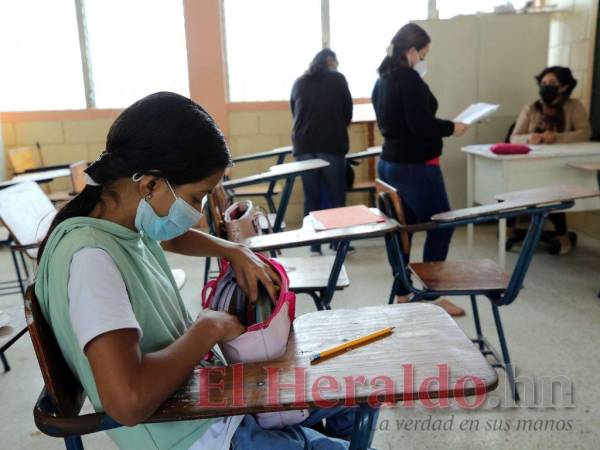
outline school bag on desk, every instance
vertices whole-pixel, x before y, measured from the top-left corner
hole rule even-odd
[[[219,276],[205,284],[202,293],[202,304],[204,308],[228,312],[237,316],[242,324],[247,327],[246,332],[234,339],[219,345],[228,363],[240,363],[263,362],[279,358],[285,353],[292,323],[295,316],[295,294],[289,290],[289,280],[283,267],[273,260],[257,254],[261,260],[272,267],[281,279],[275,305],[266,291],[259,283],[259,297],[255,305],[250,302],[236,282],[234,273],[228,261],[222,261]],[[257,414],[256,418],[262,428],[279,428],[300,423],[308,417],[308,410],[289,411]]]

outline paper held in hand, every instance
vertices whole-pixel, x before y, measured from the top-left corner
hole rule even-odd
[[[461,122],[470,125],[474,123],[482,120],[492,115],[499,109],[500,105],[496,104],[482,103],[474,103],[468,107],[455,118],[454,117],[454,122]]]

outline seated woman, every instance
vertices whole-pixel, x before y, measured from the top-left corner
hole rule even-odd
[[[85,189],[57,214],[40,249],[35,289],[43,314],[51,326],[67,363],[84,388],[95,409],[106,413],[124,426],[107,432],[121,449],[230,449],[295,449],[316,448],[347,449],[348,441],[328,436],[349,437],[354,424],[353,411],[341,408],[313,411],[303,424],[281,430],[262,430],[251,415],[215,419],[143,424],[191,375],[194,368],[215,344],[233,339],[246,331],[235,316],[223,312],[207,311],[192,321],[176,287],[163,250],[194,256],[224,257],[230,260],[239,284],[251,299],[256,299],[258,282],[274,297],[276,274],[245,247],[213,237],[191,228],[200,221],[202,201],[221,179],[230,157],[224,137],[212,119],[198,104],[178,94],[162,92],[145,97],[124,110],[109,129],[105,153],[87,169],[88,181]],[[328,437],[308,427],[320,423],[325,418]]]
[[[591,127],[583,104],[579,100],[569,97],[578,83],[568,67],[553,66],[544,69],[536,78],[539,88],[540,99],[526,106],[522,109],[510,138],[510,142],[535,145],[542,144],[567,143],[588,141],[591,135]],[[560,254],[568,254],[571,249],[571,243],[568,237],[566,217],[565,213],[554,213],[549,216],[555,228],[557,237],[561,247]],[[510,233],[514,235],[514,221],[509,223]]]

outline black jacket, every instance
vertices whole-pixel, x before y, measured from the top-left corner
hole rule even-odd
[[[319,75],[313,76],[304,75],[297,79],[292,88],[290,103],[293,118],[292,141],[294,149],[294,155],[306,153],[324,153],[343,156],[348,152],[349,142],[347,129],[352,119],[352,98],[345,78],[341,73],[334,71],[328,71]]]
[[[454,125],[452,121],[439,119],[435,117],[438,107],[438,102],[427,85],[416,71],[408,67],[404,67],[394,71],[392,75],[386,75],[377,79],[372,95],[372,99],[379,128],[384,138],[382,160],[401,163],[422,163],[440,156],[443,144],[442,137],[453,135]]]

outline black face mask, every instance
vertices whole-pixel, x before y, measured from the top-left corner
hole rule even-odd
[[[551,105],[556,99],[559,95],[559,87],[554,85],[542,85],[539,90],[539,94],[543,102],[547,105]]]

